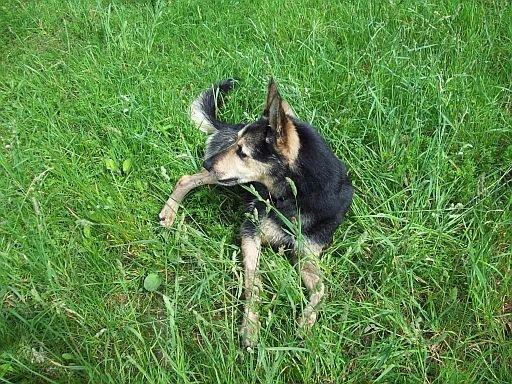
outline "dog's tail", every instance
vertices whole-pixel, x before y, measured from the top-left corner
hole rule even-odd
[[[190,118],[197,128],[206,133],[211,133],[229,126],[231,126],[216,119],[217,111],[223,104],[223,96],[231,90],[232,90],[235,84],[235,79],[230,78],[213,85],[208,89],[201,93],[192,103],[190,109]]]

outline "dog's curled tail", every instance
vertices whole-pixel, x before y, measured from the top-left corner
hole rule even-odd
[[[206,133],[212,133],[230,125],[216,119],[217,111],[223,104],[223,96],[231,90],[232,90],[235,84],[235,79],[229,78],[211,86],[211,87],[200,94],[192,103],[190,109],[190,118],[197,128]]]

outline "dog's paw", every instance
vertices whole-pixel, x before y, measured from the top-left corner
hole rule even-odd
[[[242,342],[245,347],[253,347],[257,344],[259,335],[260,326],[259,317],[257,313],[251,312],[245,316],[244,316],[240,330],[240,334],[242,339]]]
[[[160,225],[166,228],[170,228],[175,220],[176,216],[176,211],[171,207],[167,204],[162,208],[162,209],[160,213],[159,212]]]
[[[310,310],[306,309],[301,316],[298,321],[298,325],[301,332],[302,333],[306,333],[310,331],[313,326],[316,322],[317,318],[317,312],[314,310]]]

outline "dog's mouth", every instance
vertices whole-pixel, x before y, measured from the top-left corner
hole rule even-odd
[[[239,178],[228,178],[224,179],[221,179],[217,181],[217,183],[223,186],[232,186],[238,184]]]

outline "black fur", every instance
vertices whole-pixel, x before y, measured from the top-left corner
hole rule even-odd
[[[217,121],[216,109],[219,104],[216,94],[225,93],[233,88],[233,81],[229,79],[222,82],[203,93],[202,100],[203,111],[216,129],[207,142],[205,165],[207,169],[209,164],[214,161],[215,157],[234,143],[237,139],[237,134],[243,127],[247,130],[243,132],[250,137],[254,159],[273,165],[269,169],[269,176],[273,181],[271,190],[260,183],[253,183],[259,194],[265,199],[269,199],[277,209],[289,219],[296,218],[300,212],[302,224],[302,233],[310,240],[319,245],[326,246],[332,241],[332,236],[344,217],[352,201],[353,189],[345,166],[334,154],[325,141],[311,125],[293,118],[293,122],[299,137],[300,145],[298,156],[293,166],[289,166],[273,146],[275,138],[269,128],[269,117],[264,114],[256,122],[249,124],[229,124]],[[266,206],[251,195],[248,199],[248,208],[251,213],[255,207],[258,211],[258,216],[268,218],[284,227],[274,212],[267,213]],[[289,234],[282,244],[272,244],[276,246],[293,247],[294,240]],[[293,195],[292,190],[286,178],[293,180],[297,190],[297,198]],[[249,232],[253,230],[251,224],[245,223],[241,232]]]
[[[217,120],[217,110],[222,107],[224,103],[223,96],[233,89],[236,80],[232,78],[221,81],[211,87],[202,93],[198,101],[205,115],[211,124],[218,130],[228,129],[233,126]]]

